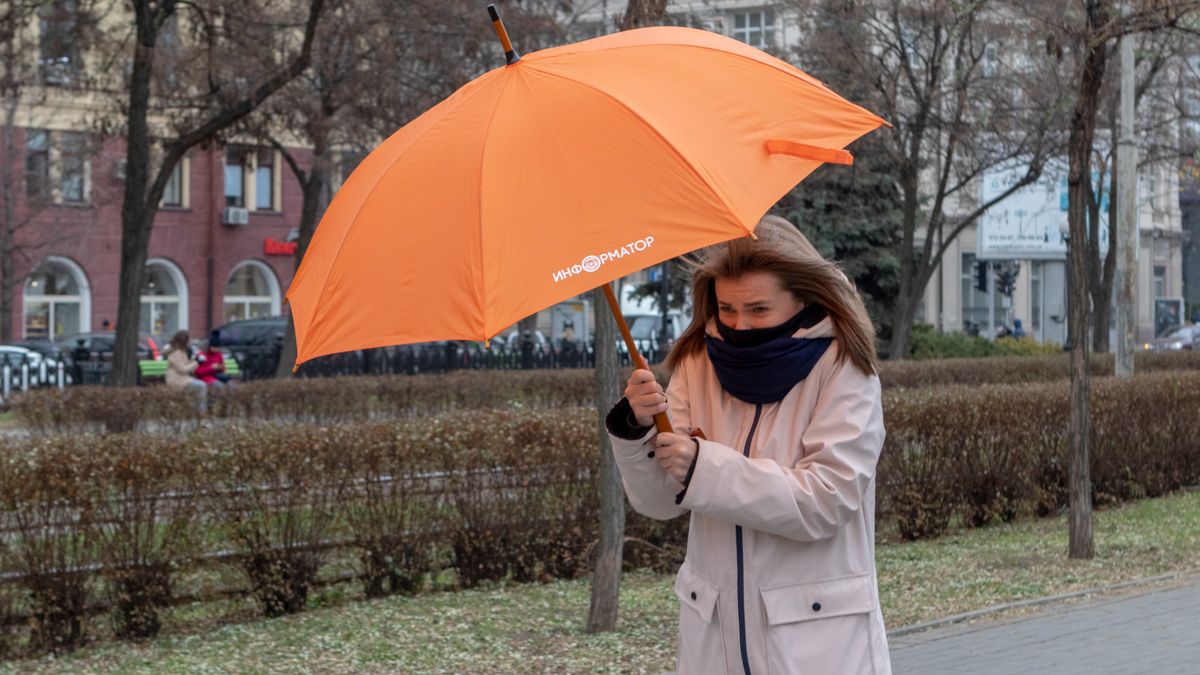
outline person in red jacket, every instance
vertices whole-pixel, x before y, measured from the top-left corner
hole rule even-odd
[[[225,370],[224,356],[220,349],[220,336],[218,331],[213,331],[204,348],[197,357],[199,365],[192,375],[211,387],[221,387],[230,383],[231,379]]]

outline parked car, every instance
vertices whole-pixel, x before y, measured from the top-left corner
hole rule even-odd
[[[23,347],[34,351],[57,362],[62,362],[69,367],[71,363],[69,354],[53,341],[46,339],[27,339],[12,343],[16,346]]]
[[[30,387],[54,384],[58,366],[58,361],[44,356],[39,352],[25,347],[14,345],[0,345],[0,368],[7,362],[11,368],[12,386],[16,387],[20,379],[22,364],[28,363],[30,374]],[[42,377],[42,367],[45,363],[45,378]],[[68,375],[68,382],[70,382],[70,375]]]
[[[1192,350],[1200,347],[1200,325],[1192,325],[1190,326],[1180,326],[1161,337],[1153,339],[1143,344],[1143,349],[1152,351],[1167,350]]]
[[[277,367],[287,326],[287,318],[282,316],[274,316],[228,322],[214,329],[212,333],[218,336],[222,348],[232,355],[238,362],[244,376],[248,379],[255,379],[273,377]]]
[[[58,348],[70,355],[71,360],[97,360],[106,361],[111,360],[117,336],[112,332],[89,332],[75,334],[59,339],[56,343]],[[146,334],[140,334],[138,341],[138,358],[158,360],[163,358],[159,343],[154,337]]]

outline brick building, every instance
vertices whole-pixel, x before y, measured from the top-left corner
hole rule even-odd
[[[300,186],[277,151],[267,149],[211,144],[195,147],[176,170],[155,220],[142,296],[141,331],[166,336],[181,328],[199,336],[229,320],[281,314],[281,301],[294,272],[294,239],[302,201]],[[14,339],[60,338],[73,333],[111,329],[116,320],[120,266],[124,142],[118,138],[96,143],[75,129],[17,128],[15,140],[25,157],[13,173],[17,221],[29,221],[16,232],[11,326]],[[307,164],[307,152],[295,150],[300,163]]]

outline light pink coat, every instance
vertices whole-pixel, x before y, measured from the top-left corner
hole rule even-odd
[[[678,673],[847,674],[890,674],[890,661],[878,594],[874,558],[875,469],[884,439],[879,378],[864,374],[848,362],[838,365],[836,339],[806,378],[779,402],[756,407],[725,393],[706,354],[683,360],[667,387],[672,424],[680,434],[699,428],[709,440],[701,441],[697,464],[682,505],[673,503],[682,486],[648,456],[654,431],[636,442],[610,436],[629,500],[636,511],[655,519],[670,519],[690,511],[688,552],[674,584],[680,607]],[[831,337],[832,325],[828,317],[811,328],[798,330],[795,337]],[[711,320],[707,334],[719,337]]]

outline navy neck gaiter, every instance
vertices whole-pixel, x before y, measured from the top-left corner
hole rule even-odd
[[[832,342],[832,338],[796,338],[791,335],[797,330],[815,325],[828,314],[824,308],[814,304],[806,307],[785,323],[771,328],[739,330],[726,327],[717,319],[716,326],[724,341],[707,336],[707,352],[723,388],[736,398],[750,404],[763,404],[780,401],[798,383],[804,380]]]

